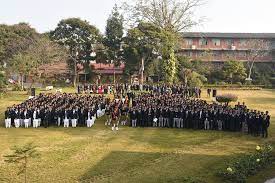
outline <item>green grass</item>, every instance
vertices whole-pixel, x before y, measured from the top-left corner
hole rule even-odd
[[[176,129],[137,128],[121,127],[118,132],[113,132],[107,127],[103,126],[104,118],[96,120],[96,124],[92,129],[84,128],[69,129],[50,127],[52,128],[26,129],[10,129],[0,128],[0,183],[2,178],[4,182],[22,182],[23,176],[16,176],[16,167],[3,162],[3,155],[8,154],[11,146],[24,144],[28,142],[33,142],[40,147],[37,149],[42,153],[41,159],[31,160],[28,174],[31,182],[129,182],[201,182],[218,183],[223,182],[216,175],[217,170],[224,166],[225,162],[241,153],[246,153],[254,150],[256,145],[268,142],[275,144],[275,124],[271,125],[269,139],[256,138],[238,133],[210,131],[199,131]],[[275,90],[264,90],[262,91],[221,91],[224,93],[232,92],[238,94],[240,102],[245,101],[249,107],[261,110],[269,110],[274,117],[275,115]],[[7,106],[17,103],[19,103],[28,97],[22,92],[10,92],[1,100],[0,107],[1,116]],[[249,179],[248,182],[255,183],[263,182],[267,179],[275,176],[275,165],[272,166]]]

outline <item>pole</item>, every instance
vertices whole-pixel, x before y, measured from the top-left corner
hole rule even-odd
[[[114,72],[114,85],[115,83],[115,78],[116,80],[115,75],[115,69]]]
[[[77,63],[75,58],[74,60],[74,87],[76,87],[77,79]]]
[[[144,77],[144,57],[142,57],[141,64],[141,89],[140,87],[141,91],[143,91]]]

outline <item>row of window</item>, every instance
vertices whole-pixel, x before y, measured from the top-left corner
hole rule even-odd
[[[213,56],[214,57],[229,56],[245,57],[247,56],[247,53],[245,52],[234,52],[236,53],[230,52],[213,52],[209,53],[205,52],[185,52],[185,55],[190,57],[194,56],[203,57],[209,56],[209,57]]]
[[[199,45],[204,46],[205,46],[209,44],[209,40],[211,39],[200,38],[202,39],[199,39]],[[218,46],[222,45],[221,44],[221,39],[214,38],[212,39],[211,40],[213,45]],[[226,39],[225,41],[227,45],[231,46],[232,44],[233,46],[234,40],[230,39]],[[193,39],[187,38],[189,39],[185,39],[185,40],[188,46],[189,45],[193,45]],[[240,42],[241,45],[245,45],[246,44],[246,40],[245,39],[241,39]]]

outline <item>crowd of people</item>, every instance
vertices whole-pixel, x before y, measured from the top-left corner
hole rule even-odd
[[[94,96],[88,95],[82,96],[75,94],[62,94],[59,93],[55,94],[41,94],[18,105],[11,106],[5,111],[6,127],[9,128],[14,125],[17,128],[21,126],[28,128],[30,125],[36,128],[40,126],[48,127],[53,125],[59,126],[64,125],[64,127],[68,127],[85,126],[89,127],[93,126],[94,122],[97,117],[101,117],[105,112],[105,105],[111,100],[102,96]]]
[[[35,128],[42,126],[46,127],[51,126],[59,126],[70,127],[83,126],[92,127],[95,122],[96,118],[106,115],[106,120],[105,125],[111,125],[113,130],[118,130],[118,125],[128,125],[134,127],[149,127],[172,128],[183,128],[199,130],[217,130],[243,132],[256,136],[268,137],[268,128],[270,124],[270,116],[268,111],[264,112],[249,109],[245,104],[238,104],[234,107],[213,103],[210,104],[205,101],[200,99],[201,90],[197,88],[186,88],[182,86],[176,86],[170,87],[163,85],[154,86],[144,85],[145,92],[136,94],[132,91],[139,89],[129,85],[130,88],[116,95],[113,100],[102,95],[59,94],[41,94],[20,104],[9,107],[5,113],[5,123],[7,128],[14,126],[17,128],[21,126],[27,128],[31,126]],[[126,84],[120,88],[127,88]]]
[[[240,103],[233,108],[232,107],[215,103],[209,105],[206,101],[192,98],[188,98],[181,94],[143,94],[136,97],[133,101],[133,105],[130,109],[129,114],[132,127],[155,127],[180,128],[212,130],[235,131],[242,131],[255,136],[263,135],[261,137],[268,137],[268,128],[270,124],[270,116],[268,111],[262,112],[248,109],[246,105]]]
[[[166,85],[162,84],[154,85],[150,85],[146,84],[141,87],[141,85],[130,85],[126,83],[124,84],[98,84],[100,85],[94,84],[90,84],[78,85],[77,90],[78,94],[82,93],[91,94],[112,94],[114,93],[119,94],[123,94],[131,92],[143,91],[153,93],[158,93],[162,94],[169,93],[178,94],[182,94],[187,97],[193,97],[200,98],[201,96],[201,89],[197,87],[187,87],[183,85]]]

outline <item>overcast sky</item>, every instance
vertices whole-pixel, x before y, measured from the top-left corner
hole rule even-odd
[[[0,7],[0,23],[11,24],[15,24],[19,22],[27,22],[39,32],[43,32],[53,30],[61,19],[72,17],[79,17],[88,21],[99,28],[103,33],[105,27],[106,21],[115,3],[119,4],[122,0],[2,0]],[[275,15],[274,11],[275,5],[275,0],[206,0],[206,4],[196,10],[196,17],[205,17],[205,21],[202,25],[194,28],[190,31],[219,32],[270,32],[275,33]]]

